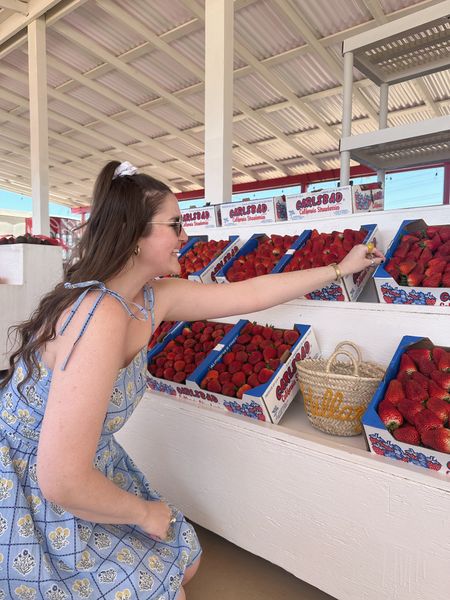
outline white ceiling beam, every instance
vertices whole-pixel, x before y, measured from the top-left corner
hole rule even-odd
[[[320,42],[305,19],[298,14],[298,11],[293,8],[291,3],[286,0],[273,0],[278,8],[288,21],[295,26],[302,36],[307,42],[311,50],[317,54],[327,66],[331,74],[342,84],[343,82],[343,67]],[[364,108],[374,121],[374,125],[378,126],[378,115],[374,108],[369,103],[360,93],[358,89],[354,87],[353,92],[354,97]]]
[[[164,163],[153,160],[153,164],[148,164],[149,157],[141,152],[136,152],[133,147],[128,146],[116,142],[117,149],[124,153],[120,157],[113,151],[101,151],[88,144],[84,144],[78,141],[59,133],[53,132],[49,129],[49,138],[62,143],[67,146],[71,146],[82,152],[86,156],[80,157],[65,150],[63,155],[75,164],[81,163],[83,167],[95,165],[94,171],[91,176],[91,188],[99,169],[96,162],[93,162],[93,158],[97,157],[103,162],[110,160],[121,160],[123,156],[137,159],[141,169],[150,169],[154,166],[162,169],[164,173],[168,172],[174,177],[179,177],[180,173],[172,169]],[[86,130],[77,124],[64,117],[50,111],[49,113],[54,120],[58,121],[74,130],[78,127],[82,133],[90,134],[97,140],[102,139],[108,146],[112,146],[112,140],[105,136],[94,131]],[[6,111],[0,109],[0,116],[28,131],[29,127],[29,122],[26,118],[14,116]],[[172,183],[164,177],[163,173],[153,174],[166,183],[170,187],[174,187]],[[23,141],[28,144],[28,138],[24,138]],[[27,103],[27,99],[22,99],[22,103]],[[53,152],[61,152],[58,148]],[[50,152],[52,152],[52,147],[50,144]],[[184,191],[181,189],[174,188],[180,191]]]
[[[134,80],[142,86],[146,86],[151,91],[160,95],[185,113],[199,122],[203,122],[204,115],[186,102],[173,95],[159,85],[152,79],[147,76],[141,71],[117,58],[112,54],[85,36],[66,25],[60,23],[54,28],[58,33],[89,51],[95,56],[109,63],[120,72]],[[186,134],[170,125],[167,121],[158,118],[157,123],[178,138],[199,149],[204,153],[204,145],[195,138]],[[233,161],[234,168],[254,178],[253,174],[241,164],[236,161]]]
[[[134,128],[114,120],[88,105],[72,97],[56,92],[50,87],[47,88],[49,97],[53,97],[62,102],[68,104],[81,111],[93,116],[99,121],[111,126],[127,137],[133,135],[142,143],[147,143],[151,147],[158,148],[159,144],[150,137],[143,134]],[[132,155],[135,156],[135,149],[115,141],[95,131],[88,129],[84,129],[81,125],[73,123],[73,129],[77,125],[86,135],[95,137]],[[0,65],[0,73],[3,72],[8,76],[23,83],[27,83],[27,76],[18,70]],[[139,152],[139,160],[145,163],[150,159],[152,163],[162,168],[167,171],[172,171],[175,177],[180,175],[180,171],[176,172],[163,162],[145,155]],[[184,178],[197,185],[202,185],[202,182],[188,175],[183,175]],[[69,144],[77,146],[77,141],[68,137],[63,140]],[[52,113],[52,118],[58,119],[62,122],[63,117],[57,113]],[[63,138],[60,134],[54,134],[55,136]],[[161,147],[166,148],[162,143]]]
[[[13,36],[25,29],[28,25],[46,13],[50,9],[59,3],[62,0],[29,0],[28,5],[27,14],[15,14],[0,23],[0,45],[7,41]]]
[[[0,8],[2,8],[25,15],[29,14],[28,13],[28,3],[20,0],[0,0]]]
[[[202,88],[204,91],[204,71],[200,68],[192,61],[188,59],[180,52],[171,46],[162,36],[158,36],[144,24],[133,17],[127,12],[115,5],[113,5],[107,0],[97,0],[97,3],[108,13],[119,19],[142,36],[151,44],[159,50],[168,55],[194,75],[199,78],[202,83]],[[233,159],[233,167],[248,175],[254,179],[258,177],[242,165],[238,164]],[[235,2],[235,10],[252,3],[256,0],[246,0],[248,1]],[[202,26],[204,22],[204,11],[200,11]],[[241,146],[241,140],[234,137],[233,141]],[[262,158],[262,156],[257,156],[257,158]]]
[[[299,153],[320,169],[322,165],[313,159],[308,151],[300,145],[289,141],[288,139],[282,131],[267,120],[262,117],[256,118],[253,113],[253,109],[240,100],[235,97],[234,104],[238,110],[257,121],[261,122],[264,127],[269,128],[271,132],[278,137],[280,141],[288,144],[298,153]],[[200,20],[204,21],[204,9],[195,2],[195,0],[182,0],[194,13]],[[277,170],[286,175],[290,174],[284,170],[282,166],[275,161],[276,165],[275,166],[273,159],[268,163],[273,165]],[[242,138],[240,138],[239,142],[241,145]]]
[[[88,79],[61,61],[49,55],[48,60],[48,65],[62,73],[64,73],[76,80],[82,85],[94,91],[104,97],[115,102],[137,116],[152,124],[167,130],[176,135],[179,131],[175,128],[167,125],[163,120],[156,117],[145,111],[137,106],[120,94],[113,91],[110,87]],[[197,170],[202,170],[202,166],[199,162],[191,159],[179,152],[170,148],[130,126],[127,126],[129,133],[136,135],[137,139],[153,144],[156,149],[170,157],[178,160]]]

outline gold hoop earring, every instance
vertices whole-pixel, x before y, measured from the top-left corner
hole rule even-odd
[[[140,250],[141,250],[139,245],[137,245],[134,250],[134,252],[133,250],[135,256],[138,256],[140,254]]]

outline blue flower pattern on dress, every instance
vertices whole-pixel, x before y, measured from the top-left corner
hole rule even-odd
[[[139,600],[175,600],[186,569],[197,559],[201,551],[194,529],[186,521],[181,513],[175,509],[176,521],[170,528],[168,537],[165,541],[154,540],[136,526],[99,524],[80,519],[54,503],[46,500],[40,491],[36,473],[38,441],[53,372],[39,359],[39,366],[20,394],[17,387],[25,375],[25,365],[19,360],[12,379],[0,395],[0,598],[15,600]],[[142,348],[129,365],[118,372],[94,460],[95,467],[121,488],[149,500],[162,499],[113,436],[124,425],[142,398],[146,385],[146,348]],[[123,298],[100,282],[91,281],[69,286],[84,288],[59,334],[63,333],[88,291],[99,290],[99,294],[74,345],[62,368],[65,367],[100,301],[107,294],[119,300],[132,318],[137,318]],[[144,292],[146,307],[135,306],[144,319],[150,314],[154,330],[153,290],[146,286]]]

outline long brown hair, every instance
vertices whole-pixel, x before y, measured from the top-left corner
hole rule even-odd
[[[75,300],[81,290],[64,288],[64,282],[76,283],[92,280],[105,281],[118,274],[125,266],[132,255],[140,238],[150,234],[152,228],[149,223],[160,209],[165,196],[172,192],[167,185],[145,174],[137,174],[114,177],[115,170],[121,163],[117,161],[111,161],[104,166],[98,176],[94,188],[91,216],[83,227],[83,235],[71,254],[71,258],[65,268],[63,281],[57,284],[53,290],[42,298],[36,310],[28,320],[9,328],[9,339],[13,338],[17,349],[9,358],[9,368],[5,377],[0,383],[0,389],[5,387],[11,379],[18,361],[22,356],[25,366],[25,376],[18,386],[19,391],[31,377],[34,368],[39,374],[39,367],[36,352],[56,336],[56,325],[60,316]]]

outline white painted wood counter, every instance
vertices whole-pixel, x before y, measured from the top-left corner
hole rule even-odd
[[[274,563],[340,600],[448,600],[450,587],[450,477],[369,454],[363,437],[341,438],[326,435],[312,428],[298,399],[291,405],[279,425],[272,425],[179,401],[154,393],[147,393],[136,413],[117,437],[158,490],[183,510],[188,517],[241,547]],[[281,326],[290,326],[295,322],[312,324],[325,357],[329,355],[337,342],[348,338],[360,345],[365,358],[386,365],[403,335],[425,335],[437,344],[448,344],[450,335],[450,312],[448,308],[388,305],[369,302],[333,303],[298,300],[247,317]],[[385,221],[386,228],[395,230],[403,218],[421,218],[430,211],[429,223],[450,222],[448,208],[419,209],[387,218],[385,213],[366,215],[362,223]],[[340,230],[355,223],[346,220],[329,226]]]

